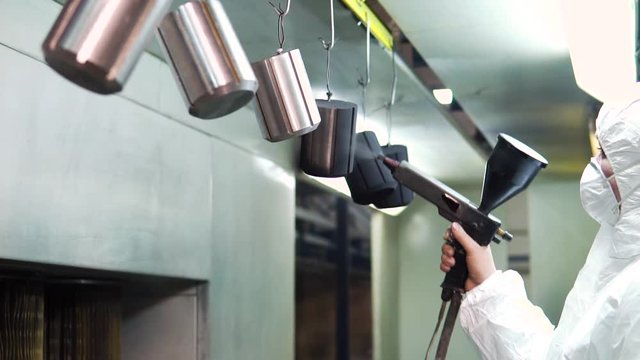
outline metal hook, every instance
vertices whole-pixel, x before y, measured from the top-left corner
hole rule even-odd
[[[291,0],[287,0],[287,5],[285,10],[279,2],[277,6],[272,2],[270,0],[269,3],[271,5],[278,16],[278,28],[277,32],[279,44],[279,47],[276,52],[279,54],[283,52],[283,46],[286,39],[284,28],[284,24],[285,16],[289,13]]]
[[[326,79],[327,95],[329,102],[333,94],[330,89],[330,65],[331,51],[335,44],[335,30],[334,15],[334,11],[333,0],[329,0],[330,4],[330,10],[331,32],[331,41],[327,42],[321,38],[320,39],[322,43],[323,47],[327,52],[326,73]]]

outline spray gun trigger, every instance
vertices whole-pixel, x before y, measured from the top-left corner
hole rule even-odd
[[[442,199],[447,206],[448,206],[451,211],[455,213],[458,209],[460,205],[458,201],[453,197],[446,193],[442,194]]]

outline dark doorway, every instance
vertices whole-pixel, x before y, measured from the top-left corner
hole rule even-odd
[[[371,211],[368,207],[357,205],[349,199],[312,184],[298,181],[296,195],[296,343],[295,348],[296,360],[361,360],[373,358],[371,269],[370,230]]]

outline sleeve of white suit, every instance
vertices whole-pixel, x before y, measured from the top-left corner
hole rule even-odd
[[[554,330],[553,326],[540,308],[532,304],[527,297],[522,278],[516,271],[497,271],[480,285],[466,293],[460,309],[460,321],[464,330],[476,345],[481,354],[483,359],[501,360],[518,359],[539,360],[544,359]]]

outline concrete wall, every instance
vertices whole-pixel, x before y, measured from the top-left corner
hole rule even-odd
[[[223,119],[204,121],[189,117],[167,65],[153,56],[143,55],[122,94],[107,96],[95,95],[68,82],[43,63],[40,46],[61,7],[51,0],[0,0],[0,237],[0,258],[209,280],[209,308],[211,359],[293,359],[294,296],[294,200],[295,192],[294,141],[272,144],[262,140],[252,111],[247,107]]]

